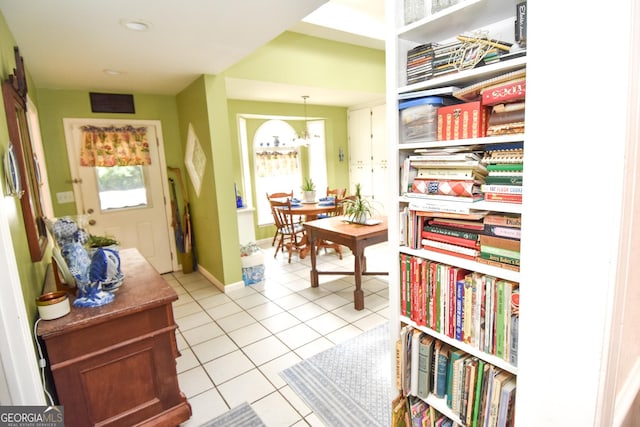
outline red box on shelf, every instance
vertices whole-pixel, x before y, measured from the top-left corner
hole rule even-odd
[[[437,140],[452,140],[472,138],[477,138],[486,136],[487,121],[489,108],[483,106],[480,101],[465,103],[442,107],[438,108],[438,117]]]

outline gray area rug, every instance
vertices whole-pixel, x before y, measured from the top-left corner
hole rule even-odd
[[[389,326],[388,322],[315,355],[295,365],[280,372],[281,376],[327,426],[336,427],[375,426],[388,427],[391,422],[390,406],[391,402],[391,379]]]
[[[266,427],[266,426],[249,404],[245,402],[225,413],[202,425],[201,427]]]

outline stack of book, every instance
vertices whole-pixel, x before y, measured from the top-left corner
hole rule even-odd
[[[484,229],[479,237],[480,253],[477,261],[489,264],[518,271],[520,264],[521,216],[516,214],[504,214],[492,213],[485,216],[483,220],[484,225]]]
[[[411,84],[421,82],[431,78],[433,73],[432,64],[434,57],[433,43],[427,43],[415,47],[409,50],[407,54],[407,65],[406,69],[407,73],[407,84]]]
[[[487,173],[486,167],[480,163],[481,157],[477,152],[469,151],[451,152],[436,150],[423,150],[420,155],[409,156],[407,160],[411,167],[415,169],[417,173],[411,185],[411,190],[406,195],[410,197],[417,197],[435,200],[473,202],[482,199],[481,186]]]
[[[484,225],[482,220],[473,220],[455,219],[439,217],[434,217],[427,220],[422,230],[422,236],[421,245],[425,249],[447,254],[466,259],[475,260],[480,254],[479,233],[484,232]]]
[[[526,77],[522,76],[510,80],[486,87],[481,90],[482,102],[484,106],[491,107],[491,112],[488,119],[487,136],[511,134],[523,133],[525,124],[525,107],[526,85]]]
[[[487,148],[481,162],[485,165],[487,171],[487,175],[485,179],[485,183],[481,185],[481,190],[485,201],[490,201],[516,203],[522,203],[523,187],[523,143],[499,144]]]

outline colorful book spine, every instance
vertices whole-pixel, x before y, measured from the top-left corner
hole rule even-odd
[[[450,353],[448,347],[442,345],[439,350],[437,354],[437,360],[436,373],[437,377],[436,386],[434,393],[437,397],[444,398],[446,394],[447,388],[447,376]]]
[[[479,235],[476,233],[464,230],[454,230],[447,228],[429,225],[428,225],[423,228],[424,232],[425,231],[458,238],[468,240],[477,241]],[[428,222],[431,223],[432,221]]]
[[[484,225],[494,225],[512,227],[521,227],[521,215],[517,214],[505,214],[493,213],[484,216],[483,221]]]
[[[512,194],[523,194],[523,189],[522,185],[508,185],[486,184],[482,184],[479,189],[484,193]]]
[[[428,231],[422,231],[422,238],[451,244],[454,245],[465,247],[473,249],[478,249],[479,245],[478,241],[459,237],[455,237],[450,235],[437,233]]]
[[[464,279],[456,281],[456,291],[455,298],[456,296],[455,311],[455,336],[454,336],[456,340],[463,341],[463,330],[464,302],[465,280]]]
[[[491,225],[486,225],[483,232],[485,234],[497,237],[501,237],[510,239],[514,239],[521,240],[521,229],[516,227],[510,227]]]
[[[503,175],[501,176],[487,176],[485,179],[485,185],[513,185],[522,186],[523,182],[523,176],[515,176]]]
[[[499,248],[507,250],[515,253],[519,253],[521,244],[519,240],[510,239],[504,238],[485,235],[481,235],[479,238],[481,247],[487,246],[488,247]]]
[[[484,192],[483,195],[485,201],[493,202],[510,203],[517,203],[522,204],[522,194],[512,194],[496,193]]]
[[[498,163],[494,164],[490,164],[486,165],[487,171],[523,171],[523,163]]]
[[[437,248],[446,250],[453,253],[465,255],[473,257],[478,256],[479,252],[477,249],[475,249],[447,243],[430,239],[422,239],[422,245],[426,248]]]
[[[480,251],[480,258],[486,260],[496,262],[502,264],[518,267],[520,266],[520,260],[515,258],[498,255],[491,253]]]
[[[520,79],[514,80],[489,88],[485,89],[481,91],[483,105],[491,105],[519,101],[525,99],[526,93],[526,81],[525,77]]]

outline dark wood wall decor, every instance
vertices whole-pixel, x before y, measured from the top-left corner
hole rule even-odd
[[[15,156],[19,171],[21,186],[24,193],[20,199],[30,254],[33,262],[41,261],[48,242],[43,209],[40,174],[32,146],[29,131],[26,112],[26,102],[27,88],[23,62],[17,47],[14,47],[16,66],[13,73],[2,84],[2,92],[10,141],[15,149]]]

